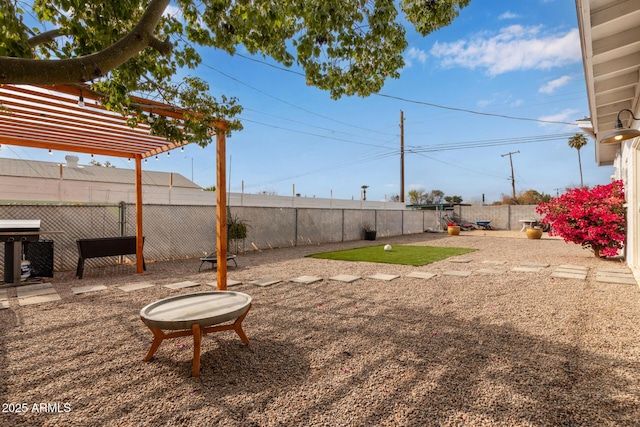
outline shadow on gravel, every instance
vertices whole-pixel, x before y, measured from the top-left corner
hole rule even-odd
[[[70,402],[73,411],[63,414],[32,414],[10,418],[12,425],[185,425],[265,426],[286,425],[397,425],[408,426],[439,425],[569,426],[596,425],[633,426],[640,417],[638,386],[639,361],[633,357],[636,347],[620,357],[604,357],[581,349],[585,324],[578,322],[563,329],[569,336],[558,337],[570,345],[531,334],[505,323],[493,323],[488,319],[464,319],[452,308],[449,312],[425,302],[401,301],[391,292],[376,300],[363,301],[363,294],[344,287],[321,284],[314,286],[282,286],[255,292],[254,305],[243,326],[251,342],[245,347],[232,331],[204,337],[200,377],[191,378],[192,339],[165,341],[150,364],[142,361],[153,337],[137,316],[141,305],[120,294],[106,294],[99,298],[80,298],[53,306],[41,324],[27,324],[23,333],[7,331],[16,320],[8,311],[0,312],[0,363],[11,366],[12,378],[0,374],[0,396],[3,402]],[[21,351],[5,352],[7,333]]]

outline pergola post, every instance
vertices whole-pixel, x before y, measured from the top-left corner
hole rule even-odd
[[[143,207],[142,198],[142,179],[141,160],[142,156],[136,153],[135,158],[136,173],[135,176],[136,198],[136,272],[139,274],[143,273],[144,269],[143,240],[143,219],[142,211]]]
[[[216,228],[217,274],[217,290],[227,290],[227,242],[226,187],[226,140],[224,131],[218,130],[216,133],[216,161],[217,165],[216,188]]]

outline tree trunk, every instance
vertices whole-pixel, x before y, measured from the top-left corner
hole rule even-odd
[[[580,175],[580,185],[582,189],[584,187],[583,182],[583,176],[581,162],[580,150],[578,148],[577,152],[578,150],[579,167]]]
[[[604,248],[600,246],[592,246],[591,250],[592,249],[596,258],[601,258],[601,252]]]

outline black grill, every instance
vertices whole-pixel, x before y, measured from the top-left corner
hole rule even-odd
[[[15,284],[20,282],[20,266],[23,255],[28,244],[38,242],[40,229],[40,220],[10,220],[0,219],[0,242],[4,242],[5,251],[4,276],[5,283],[13,283]]]
[[[37,242],[39,238],[38,232],[40,231],[40,220],[10,220],[0,219],[0,242],[12,242],[16,241],[29,242]],[[29,232],[37,232],[34,234],[29,234]]]

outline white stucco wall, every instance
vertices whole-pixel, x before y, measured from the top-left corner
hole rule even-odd
[[[135,203],[135,185],[131,184],[94,182],[39,178],[2,176],[0,180],[0,200],[5,201],[69,202],[80,203],[118,203],[122,201],[129,203]],[[145,203],[156,204],[170,204],[183,205],[187,204],[202,205],[215,205],[215,193],[192,188],[147,185],[143,185],[143,199]]]
[[[613,165],[615,169],[614,178],[623,180],[625,188],[625,194],[627,202],[627,239],[625,251],[626,263],[632,270],[637,280],[640,279],[640,241],[638,237],[640,234],[640,146],[640,137],[621,143],[615,157]]]

